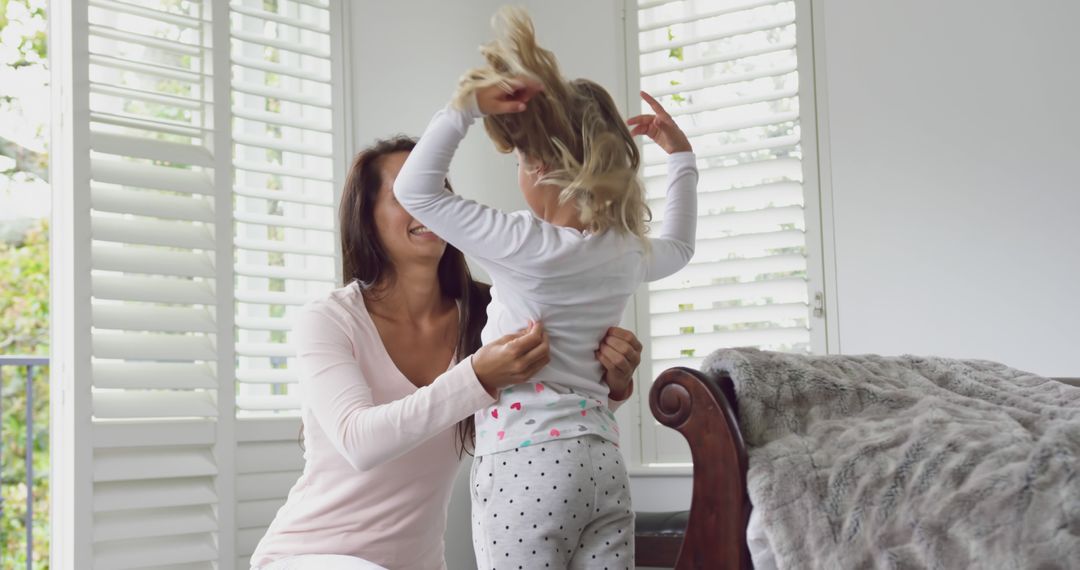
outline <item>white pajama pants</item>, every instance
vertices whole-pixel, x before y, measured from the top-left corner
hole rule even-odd
[[[631,506],[628,478],[622,454],[616,445],[597,436],[587,436],[552,441],[474,458],[470,479],[472,501],[473,543],[479,570],[550,569],[630,570],[634,568],[634,514]]]

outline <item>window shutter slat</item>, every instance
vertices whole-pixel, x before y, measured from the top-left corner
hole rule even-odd
[[[684,0],[638,0],[638,10],[645,10],[656,7],[676,3]]]
[[[313,106],[328,107],[331,103],[328,95],[320,94],[305,94],[259,84],[241,81],[233,83],[233,89],[237,92],[285,101]]]
[[[276,139],[267,137],[259,137],[239,135],[234,136],[234,141],[238,144],[274,150],[291,152],[309,155],[325,157],[333,156],[330,148],[323,145],[313,144],[302,144],[287,140]]]
[[[329,133],[333,127],[328,118],[316,117],[296,117],[263,111],[256,108],[233,107],[232,111],[233,117],[282,126],[301,128],[313,131]]]
[[[150,307],[135,307],[128,305],[110,305],[101,304],[93,306],[94,327],[102,329],[110,329],[167,332],[188,332],[211,333],[217,329],[212,313],[205,308],[165,307],[158,306]]]
[[[233,27],[233,39],[239,41],[261,46],[271,47],[295,53],[324,59],[328,59],[330,56],[328,49],[316,44],[309,44],[301,43],[291,40],[286,40],[269,37],[261,34],[255,34]]]
[[[196,447],[177,447],[172,449],[152,448],[103,449],[95,451],[94,481],[130,481],[211,475],[216,475],[217,469],[213,458],[208,449]]]
[[[327,9],[327,10],[331,9],[330,0],[293,0],[294,3],[298,5],[304,5],[316,8]]]
[[[805,351],[806,341],[805,327],[776,327],[766,329],[683,335],[675,337],[653,337],[653,350],[656,358],[673,358],[698,354],[706,355],[720,346],[754,346],[783,351],[783,347],[791,346],[787,351],[801,350]]]
[[[164,11],[123,1],[109,0],[89,0],[88,5],[92,7],[104,9],[117,14],[128,14],[190,28],[202,25],[205,21],[199,18],[171,12]]]
[[[209,506],[189,506],[166,509],[146,509],[134,510],[122,513],[109,513],[99,515],[94,531],[95,540],[101,541],[168,536],[176,534],[205,533],[216,529],[216,520]]]
[[[209,563],[217,558],[217,549],[209,534],[197,533],[139,540],[103,541],[101,546],[95,552],[95,570],[119,570],[144,567],[164,567],[168,565],[186,564],[205,561],[206,565],[184,566],[192,570],[211,570],[215,567]]]
[[[281,357],[290,357],[294,355],[294,351],[290,345],[285,344],[266,342],[268,343],[244,343],[236,345],[236,351],[238,355],[244,356]]]
[[[192,100],[188,98],[131,87],[95,84],[90,86],[91,95],[99,95],[172,106],[183,109],[196,110],[200,108],[201,102]]]
[[[98,124],[115,126],[146,130],[153,130],[160,133],[191,137],[199,136],[210,131],[210,129],[188,126],[164,120],[151,120],[140,117],[118,113],[91,113],[91,119]]]
[[[108,512],[144,508],[165,508],[186,505],[200,505],[213,503],[216,497],[213,483],[208,479],[201,477],[186,477],[151,480],[106,482],[95,485],[95,497],[94,508],[95,512]]]
[[[318,230],[325,232],[332,232],[334,229],[333,223],[330,217],[325,214],[321,219],[287,218],[281,215],[263,214],[258,214],[242,212],[238,212],[233,215],[235,220],[242,223],[266,225],[303,229]]]
[[[210,361],[216,360],[216,352],[211,342],[203,335],[175,335],[152,333],[125,333],[99,332],[94,335],[93,344],[95,355],[101,358],[131,360],[187,360]]]
[[[748,155],[762,151],[782,149],[794,147],[800,142],[799,135],[786,135],[757,141],[716,146],[705,144],[699,152],[695,146],[695,151],[698,159],[723,158],[739,155]],[[655,166],[665,164],[666,160],[662,154],[651,152],[649,158],[644,161],[645,166]]]
[[[650,92],[656,97],[660,97],[669,95],[690,93],[710,88],[739,83],[765,78],[778,78],[788,75],[797,70],[797,66],[790,63],[742,73],[735,73],[718,77],[712,77],[707,79],[685,82],[667,86],[659,86]],[[675,113],[684,114],[681,109],[675,109]]]
[[[135,162],[128,162],[116,160],[92,160],[91,166],[93,179],[98,182],[103,183],[184,193],[200,194],[209,196],[213,194],[212,180],[203,172]]]
[[[233,162],[237,170],[273,175],[330,182],[333,178],[333,173],[314,169],[307,169],[289,166],[284,166],[273,163],[242,160],[237,160]]]
[[[767,94],[726,98],[694,105],[689,105],[671,111],[672,116],[681,116],[733,108],[760,103],[770,102],[797,97],[797,89],[786,89]],[[780,78],[787,74],[767,75],[766,77]],[[774,118],[769,123],[777,122]],[[682,89],[683,94],[689,90]]]
[[[185,220],[208,223],[214,222],[214,213],[212,203],[204,199],[194,199],[184,196],[154,195],[136,191],[114,188],[92,187],[91,192],[92,199],[91,203],[95,210],[116,213],[123,213],[160,218]]]
[[[322,23],[318,23],[306,21],[257,8],[248,6],[241,2],[234,2],[230,4],[230,9],[235,13],[241,14],[257,18],[264,21],[275,22],[324,34],[329,34],[329,25]]]
[[[241,196],[255,198],[272,199],[281,202],[293,202],[299,204],[308,204],[329,207],[333,207],[333,203],[330,195],[308,194],[293,192],[261,189],[237,186],[233,189],[235,194]]]
[[[299,408],[300,402],[298,396],[282,395],[265,395],[261,396],[239,396],[237,399],[239,408],[251,412],[276,412],[281,410],[285,410]]]
[[[282,369],[265,369],[261,370],[244,371],[237,375],[237,382],[273,384],[286,384],[298,382],[298,380],[292,372]]]
[[[236,300],[241,303],[269,305],[288,305],[297,306],[305,304],[310,298],[308,295],[300,293],[291,293],[268,291],[257,291],[249,290],[236,293]]]
[[[173,393],[163,390],[151,381],[147,381],[144,387],[148,390],[137,390],[128,388],[116,391],[101,391],[95,395],[94,410],[95,417],[105,419],[164,418],[218,417],[217,403],[207,391],[188,390]]]
[[[640,48],[641,54],[647,54],[665,50],[676,49],[703,43],[720,41],[742,35],[785,27],[794,24],[793,16],[780,19],[732,29],[718,33],[695,36],[679,41],[670,41],[654,45],[647,45]],[[692,21],[699,22],[707,18],[698,17]]]
[[[794,50],[796,46],[795,41],[789,41],[758,47],[729,52],[724,55],[710,57],[692,58],[674,63],[669,63],[648,67],[643,66],[641,72],[642,78],[679,71],[683,71],[698,67],[719,64],[756,56],[782,53]]]
[[[91,134],[91,145],[95,151],[118,156],[143,159],[181,165],[185,167],[194,166],[209,168],[213,166],[213,158],[208,149],[190,144],[183,144],[162,140],[149,139],[137,136],[123,135],[100,132]],[[166,173],[159,171],[162,175]]]
[[[333,270],[314,271],[301,269],[294,269],[265,265],[244,265],[235,267],[235,274],[251,277],[259,277],[287,279],[323,281],[332,281],[334,277]]]
[[[805,303],[793,303],[779,304],[735,308],[727,309],[707,309],[695,311],[682,311],[670,313],[654,313],[652,319],[652,334],[656,336],[676,336],[682,334],[688,334],[687,329],[695,331],[704,331],[733,326],[744,326],[750,324],[772,324],[789,322],[805,321],[807,308]]]
[[[289,330],[291,327],[289,323],[283,319],[279,318],[260,318],[238,317],[236,320],[236,326],[243,329],[262,330]]]
[[[773,302],[805,302],[805,280],[799,278],[756,281],[744,283],[705,286],[649,291],[650,306],[653,312],[672,312],[679,311],[681,307],[692,307],[707,303],[711,307],[728,305],[739,306],[743,304],[759,304]],[[692,303],[696,299],[701,299],[702,303]]]
[[[130,247],[112,244],[94,244],[92,248],[93,268],[99,270],[128,273],[196,277],[213,277],[214,267],[207,257],[200,253],[169,251],[160,251],[154,248]]]
[[[751,282],[765,279],[771,275],[802,271],[806,260],[800,255],[779,255],[726,260],[711,262],[693,262],[676,275],[654,282],[650,286],[651,290],[678,289],[691,285],[723,283]]]
[[[105,55],[92,49],[88,59],[92,69],[117,74],[127,71],[147,76],[152,76],[164,79],[171,79],[194,84],[199,83],[204,77],[201,73],[189,71],[182,69],[165,65],[151,64]]]
[[[211,250],[215,248],[214,237],[207,227],[203,225],[172,221],[163,221],[148,219],[133,219],[117,217],[93,216],[92,225],[95,240],[132,244],[160,246],[180,249]]]
[[[182,42],[171,41],[140,33],[114,27],[90,24],[89,30],[92,42],[95,37],[121,42],[179,55],[202,56],[202,46],[186,44]]]
[[[149,446],[164,443],[179,446],[195,446],[213,443],[216,437],[216,427],[213,421],[206,419],[176,419],[167,421],[147,420],[105,423],[96,427],[94,433],[94,444],[97,449]]]
[[[302,69],[257,59],[243,57],[235,55],[232,59],[233,63],[241,67],[303,79],[307,79],[320,82],[328,82],[332,79],[328,73],[317,70]],[[325,130],[329,130],[328,126]]]
[[[92,367],[95,386],[106,388],[144,388],[148,378],[152,378],[155,386],[162,388],[182,389],[187,388],[215,388],[217,384],[216,376],[206,363],[176,363],[160,362],[126,363],[96,362]]]
[[[333,257],[335,254],[330,245],[322,247],[303,243],[293,243],[256,239],[252,239],[236,238],[235,243],[238,248],[258,251]]]
[[[751,9],[758,7],[775,4],[776,0],[757,0],[755,1],[736,4],[719,9],[688,14],[673,18],[659,19],[649,23],[644,23],[639,26],[639,32],[646,32],[658,29],[662,29],[679,24],[687,23]],[[647,9],[647,4],[639,4],[639,9]]]
[[[215,296],[208,282],[199,280],[183,280],[146,277],[94,275],[92,279],[92,291],[95,297],[101,299],[125,301],[138,301],[154,303],[214,305]]]

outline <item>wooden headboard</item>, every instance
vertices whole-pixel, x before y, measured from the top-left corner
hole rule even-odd
[[[689,443],[693,462],[693,497],[685,537],[675,566],[676,570],[707,569],[750,569],[751,565],[746,540],[746,529],[750,512],[750,505],[746,491],[747,453],[737,421],[737,408],[732,380],[725,374],[716,377],[688,368],[673,368],[665,371],[657,378],[650,392],[650,405],[653,415],[659,422],[680,432]]]

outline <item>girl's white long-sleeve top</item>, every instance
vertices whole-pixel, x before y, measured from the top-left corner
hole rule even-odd
[[[477,413],[477,454],[488,454],[554,439],[595,434],[618,443],[617,427],[607,405],[608,387],[601,382],[603,370],[594,353],[607,329],[618,324],[629,299],[642,282],[668,277],[686,265],[693,255],[696,229],[696,188],[698,175],[693,152],[674,153],[668,156],[667,199],[660,236],[648,238],[648,250],[640,238],[612,230],[595,234],[547,223],[528,211],[508,213],[466,199],[447,190],[443,184],[453,155],[471,124],[481,116],[474,99],[464,112],[448,106],[437,113],[404,164],[393,186],[398,201],[418,221],[477,262],[492,276],[492,300],[482,338],[485,343],[526,327],[529,319],[542,322],[549,336],[551,362],[533,378],[532,383],[502,393],[499,401]]]

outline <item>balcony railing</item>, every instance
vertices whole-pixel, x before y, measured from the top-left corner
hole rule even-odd
[[[49,357],[15,356],[0,356],[0,374],[5,367],[23,368],[25,383],[25,403],[23,412],[26,426],[25,458],[26,472],[25,476],[26,494],[25,535],[26,549],[26,569],[32,570],[34,563],[34,454],[34,375],[41,373],[40,369],[49,365]],[[0,413],[7,402],[8,393],[0,393]],[[2,494],[0,494],[0,520],[5,507]],[[0,431],[0,442],[5,438]],[[1,454],[4,446],[0,446]]]

